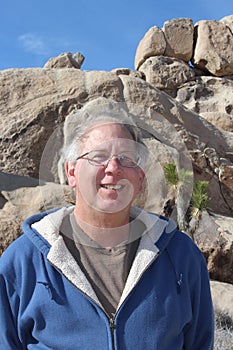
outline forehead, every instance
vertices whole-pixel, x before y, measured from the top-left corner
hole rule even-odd
[[[111,123],[106,123],[108,124],[104,124],[98,125],[90,129],[89,131],[85,133],[81,139],[81,142],[82,148],[95,148],[101,145],[119,144],[130,143],[134,142],[132,136],[125,126],[123,124]]]

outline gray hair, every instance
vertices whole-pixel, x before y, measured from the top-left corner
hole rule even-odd
[[[62,155],[63,160],[68,161],[75,161],[79,154],[80,150],[80,143],[83,137],[86,133],[97,125],[113,123],[121,124],[129,133],[137,145],[140,144],[145,147],[140,130],[137,126],[132,116],[127,111],[123,103],[116,102],[108,99],[98,98],[98,99],[88,102],[82,109],[75,111],[67,117],[64,127],[64,143]]]

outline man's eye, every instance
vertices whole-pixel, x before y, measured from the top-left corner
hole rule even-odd
[[[137,157],[132,154],[133,155],[122,155],[118,158],[120,163],[121,163],[122,166],[130,167],[134,167],[136,166],[138,162]]]
[[[94,161],[98,162],[102,161],[106,161],[104,160],[108,159],[108,155],[105,153],[94,153],[96,154],[92,154],[90,158],[91,159]]]
[[[122,161],[133,161],[133,159],[127,156],[122,155],[122,156],[119,157],[119,160]]]
[[[125,154],[121,154],[120,157],[121,160],[130,161],[136,162],[138,157],[137,158],[137,154],[129,152]]]

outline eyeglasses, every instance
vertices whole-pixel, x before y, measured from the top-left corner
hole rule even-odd
[[[78,157],[78,158],[75,160],[84,159],[88,160],[89,164],[93,165],[94,166],[107,166],[109,162],[112,158],[117,158],[117,159],[119,163],[122,167],[130,168],[134,168],[138,167],[141,161],[141,157],[139,156],[137,152],[131,151],[126,151],[119,154],[113,155],[112,156],[109,152],[102,150],[94,150],[89,152],[88,152]]]

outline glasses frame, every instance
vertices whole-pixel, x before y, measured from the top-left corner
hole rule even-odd
[[[138,155],[138,159],[134,166],[126,166],[121,164],[120,157],[121,156],[125,153],[123,152],[119,154],[114,154],[110,156],[107,160],[102,163],[99,164],[94,162],[93,160],[87,157],[89,154],[95,151],[99,151],[97,150],[93,150],[88,152],[87,152],[77,158],[76,157],[76,161],[81,160],[79,159],[84,159],[88,161],[90,165],[99,167],[104,166],[105,168],[108,164],[114,157],[117,158],[118,161],[121,167],[126,168],[135,168],[139,167],[140,161],[141,163],[141,159],[140,155]]]

